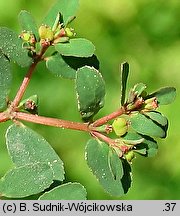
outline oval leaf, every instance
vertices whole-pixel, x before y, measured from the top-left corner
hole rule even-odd
[[[159,104],[162,105],[166,105],[171,103],[175,100],[176,94],[176,89],[173,87],[165,87],[163,88],[162,88],[155,92],[149,95],[148,98],[155,97],[156,97]]]
[[[165,126],[169,123],[168,122],[167,118],[160,113],[155,111],[150,111],[152,112],[144,112],[144,115],[148,116],[150,118],[154,121],[163,126]]]
[[[63,14],[63,19],[65,24],[69,18],[70,17],[75,15],[79,5],[79,0],[57,0],[57,1],[54,5],[50,10],[47,15],[44,19],[42,23],[48,25],[52,27],[55,21],[56,17],[59,12]]]
[[[104,104],[105,88],[105,84],[101,74],[95,69],[91,67],[85,67],[81,68],[77,71],[76,82],[76,90],[78,102],[78,107],[80,112],[82,116],[85,120],[91,117],[95,114],[102,108]]]
[[[86,158],[88,166],[89,166],[93,173],[99,181],[102,186],[103,186],[104,190],[114,196],[121,196],[128,191],[129,188],[131,183],[131,178],[129,178],[130,174],[129,169],[124,168],[126,165],[111,148],[108,147],[108,145],[102,142],[98,142],[97,140],[92,139],[87,143],[86,150]]]
[[[30,164],[13,169],[8,172],[0,181],[0,192],[2,196],[8,197],[12,197],[17,198],[24,197],[39,193],[46,189],[47,188],[52,184],[53,174],[51,167],[47,164],[43,163],[37,163],[35,164]]]
[[[15,32],[7,28],[3,27],[1,27],[0,30],[0,39],[1,37],[0,44],[0,49],[4,55],[5,55],[11,60],[17,62],[20,66],[25,67],[29,66],[32,62],[32,59],[28,56],[28,52],[27,50],[22,48],[22,41]]]
[[[139,113],[132,115],[130,118],[131,125],[134,130],[139,133],[143,135],[145,135],[155,137],[165,138],[166,134],[166,132],[165,128],[162,128],[149,118]]]
[[[12,77],[11,69],[9,61],[3,54],[0,49],[0,110],[4,108],[5,108],[5,107],[7,103],[6,98],[7,100],[8,93],[9,95],[11,85]]]
[[[51,72],[55,75],[63,78],[71,79],[75,79],[76,75],[76,70],[69,66],[61,55],[57,53],[58,54],[53,55],[47,59],[49,60],[46,61],[46,65],[47,67],[50,71]]]
[[[63,56],[58,53],[55,53],[55,54],[48,58],[47,57],[46,65],[50,72],[55,75],[59,77],[70,79],[75,79],[76,75],[76,70],[84,66],[93,66],[97,69],[99,69],[99,62],[96,56],[94,55],[91,57],[86,58],[81,57]]]
[[[58,180],[62,181],[64,178],[64,172],[63,163],[53,149],[45,139],[41,136],[29,128],[23,125],[19,125],[13,124],[15,125],[10,126],[7,131],[6,134],[6,142],[9,154],[12,160],[16,167],[24,166],[24,165],[40,163],[44,163],[48,164],[51,168],[53,172],[53,179],[51,180]]]
[[[87,194],[85,189],[81,184],[77,183],[69,183],[56,187],[53,189],[45,193],[41,196],[40,196],[39,200],[85,200]]]
[[[28,31],[32,32],[35,36],[38,41],[39,38],[38,29],[36,23],[34,19],[30,13],[24,10],[22,10],[19,14],[19,20],[22,30]]]
[[[55,45],[55,49],[61,54],[65,56],[85,57],[89,57],[93,55],[95,50],[95,48],[93,44],[89,40],[82,38],[73,38],[75,39],[71,39],[69,42],[65,43],[57,43],[59,44]]]

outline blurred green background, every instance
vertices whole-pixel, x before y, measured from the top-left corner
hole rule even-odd
[[[114,111],[119,105],[120,87],[119,64],[127,60],[130,63],[131,73],[129,80],[129,87],[138,82],[143,82],[147,85],[150,92],[155,90],[160,87],[169,85],[177,88],[177,94],[180,81],[180,0],[135,0],[131,1],[123,0],[80,0],[80,8],[73,26],[79,37],[84,37],[92,41],[96,47],[96,53],[100,61],[100,69],[105,80],[107,93],[105,107],[98,113],[97,118]],[[112,197],[105,193],[97,181],[88,168],[84,159],[84,148],[87,141],[90,137],[84,132],[71,131],[39,125],[27,124],[46,138],[56,151],[64,162],[66,174],[66,181],[79,182],[86,187],[88,194],[88,199],[180,199],[180,143],[179,139],[180,121],[179,114],[180,98],[178,94],[176,100],[172,105],[162,107],[161,110],[169,119],[169,128],[168,137],[164,140],[159,140],[159,151],[156,157],[152,158],[145,158],[138,156],[133,162],[132,168],[133,172],[133,184],[127,195],[120,198]],[[80,121],[77,106],[73,81],[65,80],[53,77],[45,68],[44,65],[39,65],[29,86],[25,96],[29,96],[33,94],[38,94],[40,99],[40,115],[55,117],[76,121]],[[31,12],[39,24],[50,6],[55,1],[51,0],[40,0],[36,1],[18,0],[0,0],[0,25],[8,27],[20,32],[17,16],[21,9],[25,9]],[[12,165],[7,153],[4,136],[6,129],[10,122],[0,124],[0,178]],[[13,98],[22,80],[26,70],[13,65],[14,82],[11,93],[11,99]]]

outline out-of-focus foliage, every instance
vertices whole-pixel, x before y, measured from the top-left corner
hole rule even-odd
[[[122,199],[180,199],[180,183],[179,185],[180,173],[180,165],[179,161],[180,143],[178,138],[180,123],[179,113],[180,99],[178,95],[178,89],[180,82],[180,77],[179,73],[180,69],[180,0],[147,0],[149,1],[139,0],[130,1],[124,0],[97,0],[96,2],[89,0],[80,0],[80,6],[74,26],[76,32],[79,37],[84,37],[92,41],[96,47],[96,54],[101,62],[100,69],[106,82],[106,87],[107,93],[104,108],[99,112],[98,116],[109,113],[117,108],[120,103],[120,82],[119,65],[124,61],[129,61],[131,73],[130,85],[139,82],[146,83],[149,88],[148,92],[152,91],[162,86],[174,86],[177,90],[177,97],[174,103],[169,106],[165,106],[160,110],[168,117],[170,126],[168,138],[159,143],[159,150],[157,155],[152,158],[145,158],[137,157],[133,164],[134,181],[132,189]],[[89,170],[84,157],[84,150],[85,144],[89,137],[86,133],[30,124],[26,124],[35,129],[48,140],[64,162],[66,171],[67,181],[76,181],[85,186],[88,192],[88,199],[117,199],[106,194]],[[36,73],[35,73],[26,93],[25,98],[36,93],[40,98],[39,111],[41,115],[56,117],[77,121],[80,121],[75,95],[74,84],[72,81],[53,78],[52,74],[46,73],[46,67],[39,65]],[[6,26],[15,30],[20,31],[17,15],[23,9],[30,11],[39,22],[40,25],[45,13],[54,1],[38,0],[40,1],[12,0],[0,1],[0,26]],[[7,127],[11,123],[2,123],[0,127],[0,177],[2,177],[6,170],[13,166],[7,153],[3,136]],[[14,71],[14,75],[20,74],[16,77],[11,94],[12,99],[26,71],[18,66],[13,66]],[[54,88],[59,91],[59,94],[53,94]]]

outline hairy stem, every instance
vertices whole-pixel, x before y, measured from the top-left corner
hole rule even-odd
[[[66,120],[64,120],[53,118],[41,116],[35,115],[30,114],[21,112],[16,112],[14,116],[16,120],[23,120],[34,123],[46,125],[51,126],[62,128],[77,130],[83,131],[90,132],[91,129],[90,128],[88,123],[84,123],[74,122]]]
[[[125,111],[124,107],[121,107],[121,108],[114,112],[95,121],[92,125],[95,127],[101,126],[102,125],[113,119],[114,119],[121,115],[125,113]]]

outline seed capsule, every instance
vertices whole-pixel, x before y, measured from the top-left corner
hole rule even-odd
[[[117,136],[123,136],[127,131],[128,130],[127,121],[125,118],[119,118],[115,119],[112,125],[113,128],[115,133],[116,133]]]

